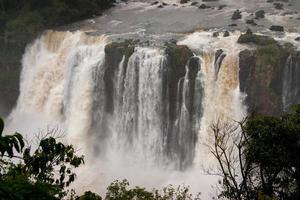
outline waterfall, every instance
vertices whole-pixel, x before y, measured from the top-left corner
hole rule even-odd
[[[21,116],[29,114],[38,114],[47,119],[46,123],[53,122],[57,124],[64,124],[68,133],[67,137],[71,143],[78,145],[78,148],[85,149],[82,139],[91,127],[91,117],[94,88],[93,74],[101,67],[104,59],[104,49],[106,42],[106,37],[91,37],[81,32],[56,32],[50,31],[45,33],[42,37],[36,40],[32,45],[28,47],[22,61],[23,65],[20,87],[20,94],[16,108],[11,115],[12,120]]]
[[[282,88],[282,99],[283,111],[285,112],[289,111],[289,110],[291,106],[300,102],[300,91],[298,86],[300,85],[300,77],[299,79],[300,71],[299,54],[294,55],[292,53],[287,59],[286,63],[283,69],[283,78],[282,83],[283,81]]]
[[[67,134],[67,140],[86,155],[88,166],[84,174],[93,169],[97,171],[102,170],[105,175],[99,175],[109,183],[115,176],[127,178],[134,176],[135,180],[147,181],[136,175],[146,171],[160,175],[162,177],[150,177],[149,181],[153,180],[162,182],[161,178],[167,175],[164,170],[178,171],[183,173],[191,172],[200,165],[210,162],[211,157],[204,144],[211,142],[211,137],[209,127],[217,118],[240,120],[244,115],[243,95],[239,91],[239,81],[238,74],[239,68],[238,53],[241,47],[235,43],[236,35],[231,36],[226,40],[218,38],[208,39],[208,32],[191,34],[177,45],[186,45],[195,53],[182,63],[175,66],[173,58],[168,55],[168,47],[154,46],[147,47],[131,44],[118,44],[112,43],[107,36],[94,36],[81,32],[66,32],[48,31],[27,48],[23,58],[23,69],[21,79],[21,89],[17,106],[10,116],[15,125],[22,115],[29,116],[39,114],[41,119],[46,119],[46,123],[59,124]],[[96,177],[86,181],[95,186]],[[187,175],[190,179],[194,175]]]

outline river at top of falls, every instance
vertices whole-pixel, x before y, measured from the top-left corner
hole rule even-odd
[[[204,200],[216,195],[210,186],[215,186],[219,177],[206,175],[206,170],[214,168],[216,164],[207,147],[213,141],[209,125],[219,119],[226,120],[241,120],[246,116],[245,95],[239,91],[239,52],[247,47],[236,43],[241,32],[237,31],[230,32],[230,37],[222,37],[225,28],[231,22],[230,18],[233,11],[240,7],[245,16],[255,10],[258,5],[273,13],[277,13],[266,2],[256,1],[248,7],[246,1],[233,1],[225,0],[211,5],[228,4],[224,10],[210,9],[201,11],[189,4],[175,6],[171,0],[165,8],[157,8],[148,2],[134,2],[118,5],[100,17],[64,27],[65,31],[47,31],[27,48],[23,57],[19,99],[16,107],[10,116],[8,129],[26,134],[30,141],[38,133],[55,130],[65,133],[65,142],[74,144],[79,153],[85,154],[86,165],[77,170],[78,179],[73,185],[79,193],[89,189],[104,194],[106,186],[115,179],[128,179],[132,185],[160,188],[169,184],[177,185],[181,184],[190,185],[192,192],[202,192]],[[173,80],[169,57],[162,41],[167,41],[173,38],[177,40],[177,45],[187,45],[194,53],[187,61],[183,75]],[[151,40],[150,44],[141,42],[136,44],[130,57],[123,55],[116,65],[107,61],[107,53],[104,49],[113,41],[122,41],[129,38]],[[293,32],[276,35],[278,40],[294,41],[298,31],[294,20],[288,22],[279,17]],[[269,17],[260,21],[265,27],[259,26],[254,29],[270,34],[265,28],[271,23]],[[286,77],[293,72],[293,66],[286,63],[290,67],[284,72]],[[222,31],[218,37],[212,37],[214,30]],[[237,29],[247,28],[239,20]],[[285,82],[285,87],[290,87],[290,82]],[[205,32],[203,28],[214,28]]]
[[[263,0],[251,0],[251,3],[247,0],[224,0],[205,2],[198,0],[190,1],[184,4],[180,4],[178,0],[160,0],[158,4],[151,4],[156,1],[131,0],[127,3],[117,4],[115,8],[110,9],[101,16],[70,25],[65,28],[69,30],[77,30],[79,29],[94,32],[101,34],[107,34],[131,38],[139,37],[140,39],[144,38],[158,40],[165,38],[175,37],[178,33],[180,38],[183,34],[191,32],[198,29],[209,29],[214,28],[232,30],[245,30],[249,27],[255,31],[266,31],[272,25],[283,25],[288,30],[292,32],[299,32],[299,14],[300,6],[298,0],[292,0],[284,4],[284,10],[279,10],[275,9],[273,4]],[[266,11],[266,17],[255,21],[258,26],[252,26],[245,23],[246,20],[254,18],[253,14],[260,9]],[[233,12],[238,9],[242,12],[242,20],[231,20]],[[204,9],[198,8],[203,2],[210,8]],[[167,4],[161,8],[158,8],[163,2]],[[236,26],[228,26],[232,24],[236,24]],[[196,5],[191,3],[197,2]],[[218,8],[223,5],[222,9]]]

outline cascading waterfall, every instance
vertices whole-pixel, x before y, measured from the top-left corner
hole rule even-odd
[[[20,115],[38,113],[53,124],[60,124],[67,134],[67,140],[81,150],[80,152],[86,154],[90,168],[98,165],[104,173],[113,173],[113,176],[105,175],[98,175],[109,182],[113,180],[121,167],[128,170],[124,172],[124,178],[130,178],[130,170],[134,172],[134,177],[138,179],[136,173],[154,168],[158,170],[179,169],[183,170],[204,164],[210,157],[204,144],[210,141],[209,126],[217,117],[239,120],[244,116],[245,112],[242,95],[239,91],[238,64],[238,53],[241,47],[236,44],[236,35],[225,41],[220,38],[208,39],[206,32],[192,34],[177,45],[186,45],[196,53],[191,57],[181,69],[185,72],[174,85],[171,75],[173,69],[166,51],[164,47],[140,47],[136,44],[131,53],[113,52],[119,56],[110,60],[108,53],[109,37],[91,35],[81,32],[61,32],[49,31],[28,47],[23,59],[23,68],[20,95],[17,106],[11,115],[12,122],[18,120]],[[91,186],[96,184],[96,177],[89,181]],[[155,179],[161,183],[165,182],[160,179]],[[203,38],[210,42],[204,42]],[[171,91],[178,91],[173,94]]]
[[[239,65],[238,54],[244,47],[237,44],[238,34],[234,34],[226,39],[222,38],[218,38],[215,40],[211,40],[208,32],[197,32],[187,37],[186,39],[180,42],[180,44],[186,44],[201,56],[202,63],[201,66],[201,79],[203,87],[202,112],[202,116],[200,120],[200,126],[198,130],[198,139],[196,147],[196,154],[194,163],[205,168],[210,168],[216,164],[210,155],[210,152],[207,146],[211,145],[213,141],[213,135],[210,134],[210,125],[218,120],[228,121],[233,120],[240,121],[246,116],[246,107],[243,102],[245,95],[240,92],[239,87]]]
[[[299,97],[300,95],[300,90],[296,87],[300,85],[300,77],[299,79],[300,71],[300,65],[299,60],[300,54],[295,54],[297,55],[289,55],[283,70],[283,78],[282,95],[282,99],[283,111],[286,112],[290,109],[290,107],[300,101]]]
[[[91,37],[81,32],[55,32],[49,31],[31,45],[27,50],[23,58],[23,70],[21,76],[20,94],[17,106],[11,115],[12,119],[31,113],[39,113],[49,121],[53,121],[60,124],[64,123],[66,127],[66,132],[71,133],[67,135],[70,141],[75,144],[81,149],[85,149],[82,139],[89,130],[91,121],[91,116],[94,88],[93,74],[101,67],[104,59],[104,49],[106,42],[106,37]]]

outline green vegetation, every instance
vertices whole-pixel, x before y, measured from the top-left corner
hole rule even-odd
[[[255,199],[262,200],[296,200],[300,198],[300,163],[298,158],[300,151],[300,107],[299,105],[294,108],[292,113],[284,115],[280,117],[262,116],[253,116],[244,122],[239,123],[241,132],[237,131],[238,127],[235,124],[218,122],[211,127],[215,137],[215,143],[211,149],[212,152],[218,161],[221,169],[221,176],[223,177],[221,196],[234,200],[251,200]]]
[[[248,44],[250,43],[258,45],[270,45],[277,44],[277,42],[272,38],[267,36],[257,35],[252,33],[251,30],[248,30],[246,33],[241,35],[238,40],[238,43],[244,44]]]
[[[34,152],[31,147],[26,147],[23,138],[19,133],[3,136],[3,132],[4,124],[2,119],[0,119],[0,161],[1,165],[0,172],[0,199],[10,199],[14,200],[29,199],[37,200],[44,199],[59,199],[67,195],[67,191],[63,189],[71,184],[75,179],[75,174],[71,171],[75,168],[83,164],[83,156],[76,156],[74,148],[70,145],[66,146],[52,137],[42,139]]]

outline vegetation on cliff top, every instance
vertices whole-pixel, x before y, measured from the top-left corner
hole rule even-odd
[[[241,35],[238,40],[238,43],[244,44],[248,44],[250,43],[258,45],[270,45],[277,44],[276,40],[268,36],[259,35],[255,34],[252,33],[250,29],[248,29],[248,31],[244,34]]]

